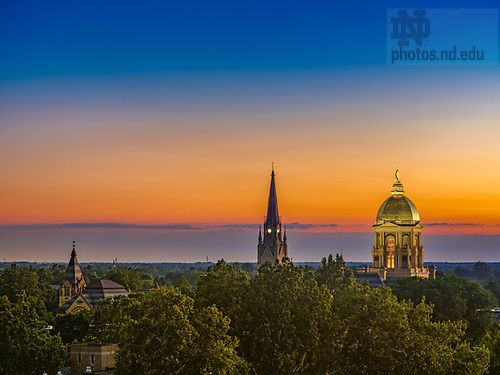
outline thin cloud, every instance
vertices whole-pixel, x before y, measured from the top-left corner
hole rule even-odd
[[[145,224],[123,223],[112,222],[96,223],[84,223],[40,223],[28,224],[0,225],[0,230],[25,231],[63,230],[86,230],[90,229],[111,230],[153,230],[176,231],[196,231],[219,230],[229,229],[244,230],[258,230],[259,224],[246,223],[240,224],[222,224],[208,225],[174,224]],[[294,222],[292,223],[284,224],[289,230],[305,230],[314,228],[337,227],[337,224],[315,224]]]
[[[291,230],[296,229],[301,229],[301,230],[314,228],[325,227],[336,227],[339,225],[335,224],[310,224],[304,223],[295,222],[291,223],[285,224],[286,228]]]
[[[160,224],[142,224],[120,223],[60,223],[58,224],[46,223],[40,224],[31,224],[9,225],[2,225],[0,228],[10,230],[50,230],[73,229],[108,229],[112,230],[121,229],[136,229],[159,230],[203,230],[203,227],[197,227],[187,224],[170,224],[166,225]]]
[[[444,222],[440,223],[427,223],[424,225],[429,226],[480,226],[484,224],[480,223],[451,223]]]
[[[231,229],[250,229],[254,230],[258,229],[259,225],[257,224],[219,224],[217,225],[213,225],[203,226],[206,228],[212,228]]]

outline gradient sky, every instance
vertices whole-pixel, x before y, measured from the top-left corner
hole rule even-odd
[[[347,261],[371,260],[372,226],[379,205],[389,196],[397,166],[408,197],[417,205],[424,227],[425,261],[500,261],[500,70],[498,65],[393,66],[386,64],[387,9],[497,9],[497,1],[436,1],[264,2],[195,1],[177,2],[39,2],[17,1],[0,5],[0,260],[67,261],[74,236],[81,261],[132,261],[165,262],[217,260],[256,261],[257,229],[266,211],[271,164],[275,163],[280,214],[289,229],[289,254],[296,261],[316,261],[341,249]]]

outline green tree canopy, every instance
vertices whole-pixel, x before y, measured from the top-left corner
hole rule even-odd
[[[243,304],[249,289],[250,279],[247,273],[237,270],[234,265],[228,265],[223,259],[218,261],[214,267],[209,267],[206,275],[201,276],[197,284],[196,291],[196,302],[198,306],[206,307],[214,305],[226,315],[234,320],[242,314]]]
[[[229,321],[216,307],[195,309],[193,299],[185,295],[175,288],[163,287],[148,294],[139,294],[100,303],[94,315],[95,319],[88,339],[106,342],[117,342],[120,347],[116,365],[116,372],[120,375],[155,375],[176,373],[189,374],[240,374],[246,372],[246,362],[236,354],[237,339],[228,335]]]
[[[47,307],[51,308],[56,297],[56,291],[50,288],[47,284],[39,282],[39,276],[35,269],[31,267],[27,268],[18,266],[13,263],[10,268],[4,270],[0,278],[0,296],[6,296],[10,302],[14,303],[19,301],[20,292],[24,292],[25,299],[29,300],[29,304],[35,308],[38,316],[48,323],[52,322],[53,316],[48,310]]]
[[[139,271],[130,267],[120,267],[115,268],[109,268],[104,277],[105,279],[109,279],[115,281],[115,282],[124,286],[129,286],[130,290],[135,292],[139,290],[142,284],[142,282]]]
[[[336,332],[340,323],[331,313],[331,295],[327,288],[319,288],[312,272],[309,268],[298,267],[289,261],[284,264],[272,266],[268,263],[260,267],[258,275],[251,279],[247,295],[243,297],[241,315],[233,319],[241,342],[241,353],[252,365],[256,374],[324,374],[330,366],[332,356],[336,347]]]
[[[353,374],[364,373],[385,375],[392,374],[484,374],[488,366],[489,352],[483,347],[471,347],[461,339],[464,333],[465,324],[461,322],[431,322],[432,307],[422,302],[415,306],[410,302],[404,301],[399,302],[389,288],[379,288],[372,290],[366,285],[354,284],[334,296],[334,313],[343,322],[340,347],[335,353],[336,361],[335,367],[340,374]]]
[[[68,314],[56,317],[54,321],[54,333],[59,334],[63,343],[69,344],[82,341],[88,333],[90,325],[92,320],[93,312],[86,310],[82,310],[76,313]]]
[[[494,300],[491,294],[480,285],[478,283],[461,278],[454,275],[449,275],[445,277],[434,279],[408,278],[398,279],[392,287],[393,293],[397,296],[400,301],[405,300],[409,300],[415,303],[419,303],[425,299],[425,302],[434,306],[432,320],[438,322],[442,322],[450,320],[455,321],[464,320],[467,324],[466,339],[475,343],[480,342],[491,326],[491,317],[490,310],[494,304]]]
[[[339,289],[345,289],[349,285],[355,282],[352,270],[345,267],[345,262],[341,255],[337,254],[334,260],[331,253],[328,258],[323,258],[316,272],[316,279],[319,285],[324,285],[332,293]]]
[[[56,373],[63,365],[67,357],[66,349],[59,335],[51,336],[44,321],[40,319],[25,292],[22,292],[16,296],[15,301],[7,304],[4,303],[0,309],[0,371],[6,374],[40,375],[44,372]]]

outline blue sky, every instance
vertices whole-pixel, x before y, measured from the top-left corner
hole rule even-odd
[[[500,180],[492,171],[497,170],[500,155],[496,144],[500,77],[498,66],[387,66],[387,9],[497,9],[497,1],[315,1],[311,2],[151,1],[62,2],[16,1],[0,5],[0,174],[6,178],[0,189],[1,228],[0,259],[66,260],[70,242],[75,235],[88,255],[85,261],[114,259],[123,250],[130,261],[138,261],[135,249],[142,244],[149,261],[175,261],[225,257],[230,260],[254,261],[256,246],[253,230],[235,228],[239,225],[257,225],[264,215],[270,162],[277,163],[279,208],[285,222],[298,222],[319,227],[336,223],[339,233],[290,232],[290,246],[297,261],[315,261],[341,248],[352,252],[349,261],[370,259],[372,218],[389,191],[395,166],[402,168],[412,198],[427,223],[479,223],[475,228],[438,229],[427,227],[429,260],[446,260],[461,243],[462,252],[455,252],[456,260],[497,260],[500,218],[494,205],[500,200]],[[180,232],[159,234],[140,230],[143,226],[212,228],[220,225],[236,226],[224,231]],[[123,223],[123,228],[104,228],[106,223]],[[447,197],[432,195],[437,191],[454,192]],[[467,254],[466,249],[478,246],[482,252]],[[363,233],[351,237],[349,225]],[[96,223],[97,232],[85,227],[85,223]],[[82,223],[73,231],[64,225]],[[229,240],[221,247],[219,234]],[[175,205],[184,198],[182,210]],[[44,223],[54,226],[39,230]],[[235,204],[226,204],[229,195]]]

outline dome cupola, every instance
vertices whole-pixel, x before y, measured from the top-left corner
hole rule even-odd
[[[397,169],[395,174],[396,180],[392,188],[391,197],[387,198],[382,204],[379,209],[376,217],[375,226],[387,223],[392,223],[400,225],[417,225],[420,221],[419,214],[413,202],[404,195],[404,189],[402,184],[399,179],[399,169]]]

